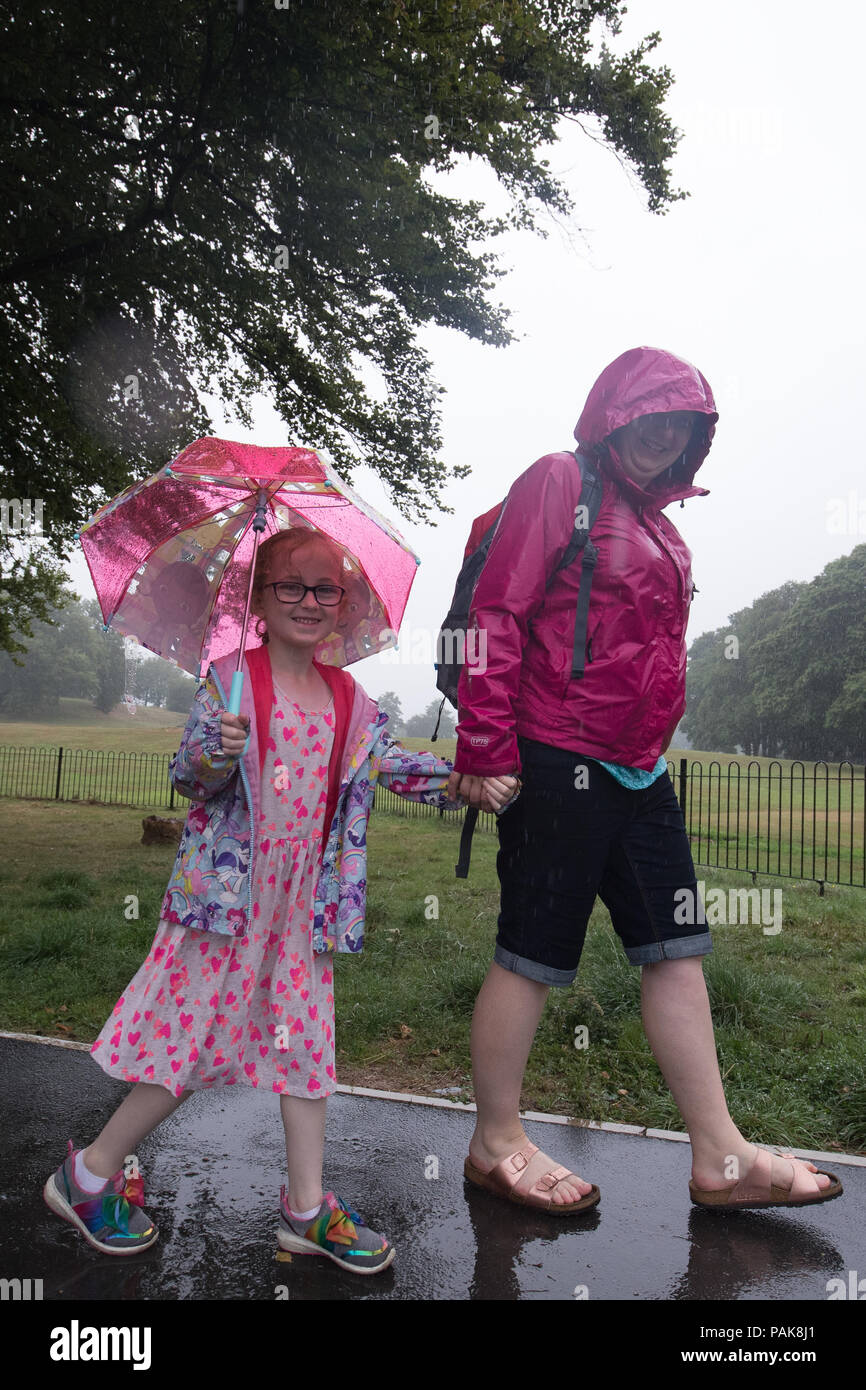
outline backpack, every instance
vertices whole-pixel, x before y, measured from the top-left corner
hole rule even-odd
[[[431,742],[436,740],[446,698],[457,709],[457,694],[460,675],[466,659],[470,609],[472,598],[505,506],[504,500],[477,547],[465,557],[459,573],[450,607],[437,639],[436,686],[443,696]],[[603,485],[594,460],[575,449],[574,456],[581,473],[580,505],[575,515],[574,529],[561,561],[546,582],[549,589],[558,571],[567,567],[582,553],[580,584],[576,607],[571,678],[583,679],[586,659],[592,660],[591,645],[587,651],[586,637],[593,572],[599,553],[589,538],[602,502]],[[470,806],[466,810],[458,863],[455,867],[455,876],[467,878],[472,835],[477,821],[478,809]]]

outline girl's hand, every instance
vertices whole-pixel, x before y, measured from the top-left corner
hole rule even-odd
[[[240,716],[228,713],[222,713],[220,723],[221,748],[217,751],[221,754],[231,757],[240,757],[243,752],[249,730],[250,719],[249,715]]]
[[[483,777],[452,771],[449,778],[447,792],[449,800],[462,800],[479,809],[490,810],[489,805],[482,806],[481,801],[483,790]]]
[[[521,787],[520,779],[515,775],[508,775],[501,777],[482,778],[482,809],[490,809],[497,815],[515,798]]]

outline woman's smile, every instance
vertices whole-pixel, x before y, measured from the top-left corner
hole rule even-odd
[[[694,412],[685,412],[650,414],[638,417],[627,425],[614,432],[612,438],[618,450],[623,468],[627,475],[639,483],[651,481],[669,468],[679,458],[689,441],[695,418]]]

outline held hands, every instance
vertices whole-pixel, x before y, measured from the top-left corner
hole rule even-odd
[[[516,774],[493,777],[484,777],[452,772],[448,785],[448,795],[450,799],[463,799],[470,805],[486,812],[497,814],[515,797],[520,788],[520,780]]]
[[[222,713],[220,721],[221,748],[216,751],[220,754],[231,757],[240,757],[244,750],[249,731],[250,716],[246,715],[240,716],[227,713]]]

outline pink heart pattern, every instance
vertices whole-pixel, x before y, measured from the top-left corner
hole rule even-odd
[[[319,870],[328,788],[328,767],[334,733],[332,700],[313,712],[274,700],[257,805],[258,822],[249,866],[253,911],[242,916],[244,935],[230,937],[161,920],[144,963],[126,988],[90,1050],[107,1072],[122,1079],[160,1084],[179,1096],[185,1090],[241,1083],[279,1093],[309,1096],[329,1094],[335,1089],[333,965],[329,957],[312,952],[313,907]],[[204,867],[190,879],[193,904],[223,890]],[[195,804],[195,837],[205,843],[211,833],[203,806]],[[273,785],[279,767],[291,769],[287,791]],[[232,875],[219,879],[229,891],[235,891]]]

